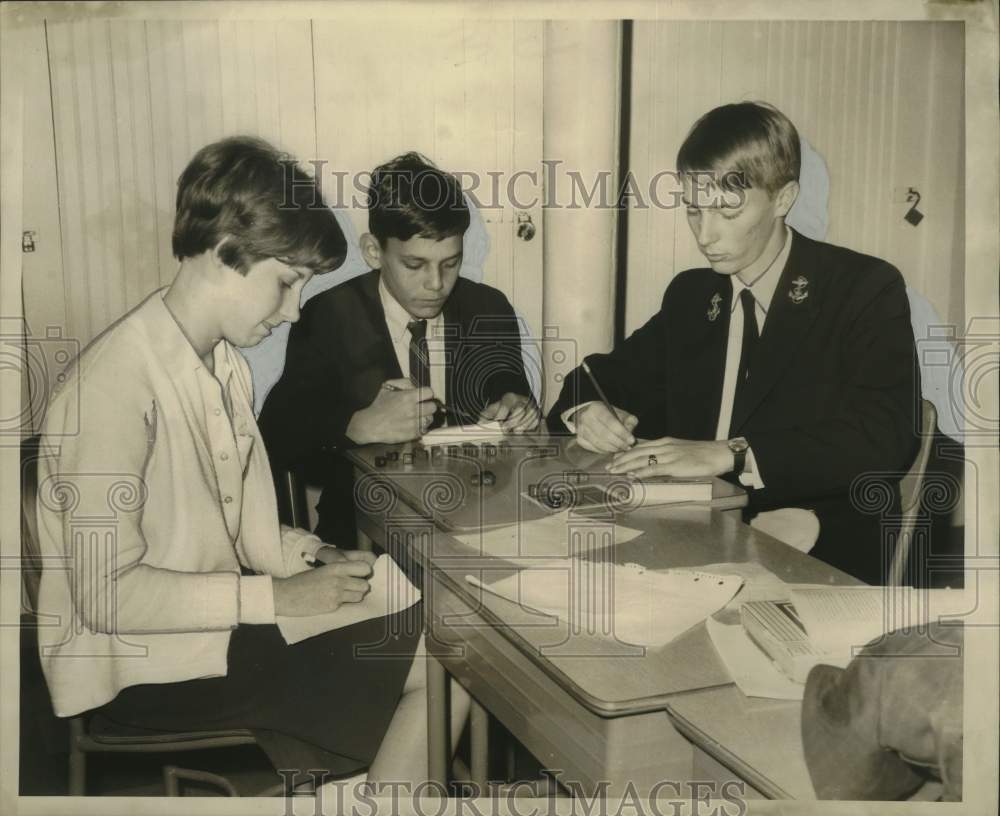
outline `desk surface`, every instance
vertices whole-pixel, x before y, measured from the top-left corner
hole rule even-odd
[[[526,496],[532,484],[565,493],[572,492],[579,480],[588,485],[627,485],[628,479],[605,471],[609,456],[584,451],[573,439],[551,437],[544,434],[511,435],[504,449],[452,446],[452,452],[442,448],[431,451],[418,443],[398,445],[370,445],[346,451],[346,455],[365,475],[357,486],[356,495],[363,506],[367,498],[377,508],[381,503],[377,485],[381,479],[391,481],[400,498],[411,508],[433,519],[438,529],[455,532],[466,532],[540,518],[551,513]],[[747,503],[743,489],[717,478],[713,483],[713,498],[707,505],[720,510],[739,508]],[[491,471],[496,481],[492,485],[479,486],[479,477],[486,471]],[[375,464],[389,456],[394,457],[380,465]],[[411,456],[412,463],[403,462]]]
[[[571,631],[567,623],[553,619],[541,626],[538,617],[465,581],[471,574],[488,584],[510,574],[513,566],[499,559],[483,557],[448,534],[466,529],[474,513],[486,524],[509,523],[524,481],[570,469],[603,472],[604,458],[582,452],[575,444],[565,453],[557,442],[527,438],[524,447],[489,462],[470,457],[451,460],[416,459],[412,465],[375,466],[374,459],[387,453],[386,445],[355,449],[349,457],[373,486],[391,484],[402,503],[382,499],[376,510],[383,514],[377,525],[409,513],[434,520],[435,531],[419,560],[433,575],[424,587],[440,586],[464,605],[465,613],[447,624],[452,636],[467,627],[470,640],[484,624],[501,633],[513,649],[595,716],[611,719],[667,709],[684,735],[723,764],[747,777],[756,774],[758,789],[771,795],[807,796],[811,792],[798,741],[798,704],[746,698],[736,689],[712,646],[704,625],[698,625],[660,649],[642,649],[588,632]],[[703,566],[707,564],[757,562],[787,582],[844,584],[857,583],[853,578],[741,523],[733,514],[717,512],[710,506],[674,506],[643,509],[618,520],[644,532],[640,537],[614,547],[611,558],[617,563],[637,563],[652,569]],[[497,485],[479,492],[457,488],[465,475],[486,466],[497,473]],[[739,506],[738,490],[720,481],[713,504],[721,508]],[[775,741],[758,739],[782,722],[784,738]],[[461,526],[446,523],[455,514],[463,520]]]

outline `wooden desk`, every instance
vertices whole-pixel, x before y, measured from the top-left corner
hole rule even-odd
[[[806,796],[795,763],[777,763],[774,768],[744,747],[742,722],[766,722],[768,712],[780,711],[787,721],[795,705],[759,706],[734,688],[702,624],[660,649],[642,649],[585,631],[572,631],[567,623],[553,619],[543,624],[515,604],[479,590],[464,579],[471,574],[488,583],[511,573],[510,563],[477,554],[450,534],[481,525],[511,523],[523,506],[517,499],[527,480],[587,467],[599,478],[604,459],[583,457],[575,444],[565,451],[554,440],[526,438],[523,448],[489,461],[467,456],[438,460],[416,458],[411,466],[392,462],[379,469],[373,462],[390,450],[414,453],[414,446],[369,446],[349,454],[359,473],[359,528],[396,555],[416,562],[422,569],[428,654],[429,751],[431,777],[443,782],[449,757],[444,728],[446,672],[454,677],[547,767],[561,770],[560,780],[592,795],[605,780],[612,795],[628,786],[647,794],[659,781],[701,779],[708,770],[747,781],[762,796]],[[742,524],[734,511],[742,500],[738,490],[720,480],[710,506],[676,506],[642,510],[620,520],[645,534],[613,549],[613,560],[658,568],[755,561],[789,582],[853,583],[848,576]],[[465,475],[487,467],[497,474],[496,490],[468,490]],[[714,727],[713,694],[726,703],[733,729]],[[787,753],[801,756],[798,736],[789,726],[778,737]],[[718,749],[732,738],[738,742],[736,755]],[[773,734],[772,722],[757,733]]]

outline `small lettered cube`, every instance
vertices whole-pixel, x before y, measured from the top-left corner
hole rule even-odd
[[[382,468],[386,467],[386,461],[387,463],[386,457],[382,456],[376,456],[374,461],[377,468]]]

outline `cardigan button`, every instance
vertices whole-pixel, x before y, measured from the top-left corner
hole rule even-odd
[[[220,455],[220,459],[223,461],[228,461],[229,457],[228,453],[224,452],[223,451]]]
[[[233,499],[232,497],[228,495],[224,497],[224,504],[228,504],[232,503]]]

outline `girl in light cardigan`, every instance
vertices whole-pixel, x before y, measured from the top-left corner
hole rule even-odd
[[[323,769],[338,777],[369,768],[369,779],[418,780],[426,776],[424,677],[421,606],[286,645],[275,624],[276,615],[300,616],[331,612],[366,595],[374,558],[370,553],[339,550],[304,531],[279,526],[269,463],[253,414],[250,371],[235,347],[253,346],[281,322],[298,320],[301,290],[312,274],[333,270],[345,259],[346,242],[315,181],[291,160],[261,140],[239,137],[210,144],[197,153],[179,179],[172,249],[180,264],[175,278],[98,336],[80,356],[47,409],[42,446],[53,454],[40,460],[38,518],[44,565],[38,613],[54,625],[39,627],[41,661],[57,715],[70,716],[94,710],[123,725],[178,731],[250,728],[277,769]],[[459,692],[452,724],[461,727],[468,700]]]

